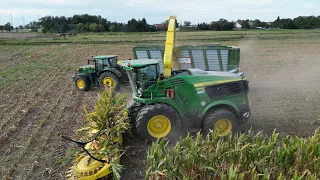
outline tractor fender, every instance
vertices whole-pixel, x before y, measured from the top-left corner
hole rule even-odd
[[[119,78],[123,77],[122,76],[121,72],[118,70],[114,68],[105,68],[99,75],[99,77],[102,73],[106,72],[110,72],[113,73]]]
[[[239,116],[240,112],[240,111],[237,107],[232,101],[224,100],[217,100],[219,101],[215,101],[207,105],[204,109],[202,113],[203,117],[205,118],[208,112],[209,112],[213,109],[218,108],[225,108],[232,112],[237,117]]]

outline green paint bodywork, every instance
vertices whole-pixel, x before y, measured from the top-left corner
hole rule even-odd
[[[153,59],[136,59],[134,60],[126,60],[120,61],[117,63],[121,66],[122,66],[127,69],[130,68],[130,69],[133,68],[139,68],[144,67],[150,65],[154,65],[159,64],[159,60]],[[128,66],[129,65],[131,66]]]
[[[213,85],[235,82],[239,82],[242,86],[242,83],[247,81],[245,78],[229,72],[217,72],[205,71],[190,69],[191,74],[181,75],[177,76],[178,72],[174,72],[172,77],[165,79],[161,78],[161,74],[158,72],[158,78],[154,81],[145,81],[153,84],[145,88],[138,88],[142,82],[143,81],[137,81],[132,83],[134,92],[132,97],[134,102],[137,102],[145,105],[157,103],[165,103],[171,105],[179,114],[184,124],[194,124],[199,129],[203,118],[212,108],[221,107],[227,108],[233,112],[238,118],[240,123],[243,121],[242,114],[246,112],[250,113],[250,109],[247,95],[249,91],[241,91],[241,93],[230,95],[215,99],[209,96],[205,89],[207,87]],[[156,59],[146,59],[142,60],[130,60],[130,66],[128,67],[128,61],[124,61],[120,64],[127,70],[129,76],[132,73],[137,72],[142,68],[149,66],[159,66]],[[174,100],[166,96],[166,90],[173,89],[175,94]],[[134,91],[136,88],[136,94]]]

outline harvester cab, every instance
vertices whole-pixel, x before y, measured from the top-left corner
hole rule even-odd
[[[77,89],[83,91],[88,91],[91,86],[98,87],[111,86],[115,88],[116,90],[119,86],[119,82],[120,83],[128,81],[127,76],[125,71],[122,67],[118,65],[118,56],[116,55],[106,55],[102,56],[93,56],[92,59],[88,59],[88,64],[80,67],[77,71],[73,77],[73,81],[75,84]],[[93,62],[93,64],[91,63],[89,62]]]

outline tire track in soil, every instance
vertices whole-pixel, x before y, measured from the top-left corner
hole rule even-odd
[[[42,152],[40,156],[33,158],[33,160],[29,160],[29,162],[33,162],[32,169],[28,172],[28,176],[39,177],[43,177],[43,173],[47,173],[49,177],[53,173],[51,172],[56,172],[56,169],[50,167],[53,163],[57,163],[54,161],[49,163],[49,166],[45,165],[46,161],[42,162],[41,159],[47,159],[42,157],[43,156],[49,157],[55,160],[59,158],[53,158],[57,150],[58,151],[62,148],[61,146],[65,145],[64,150],[66,147],[65,143],[61,145],[61,138],[58,136],[52,136],[53,132],[57,130],[65,129],[68,135],[72,132],[72,135],[76,126],[69,129],[64,128],[71,124],[76,125],[73,121],[80,118],[74,118],[74,116],[82,116],[82,113],[78,114],[72,114],[70,117],[69,114],[71,112],[78,112],[78,110],[82,108],[78,107],[82,104],[82,97],[78,97],[79,93],[72,94],[72,89],[70,85],[67,85],[68,95],[65,95],[65,99],[62,101],[68,101],[63,103],[64,104],[63,108],[55,108],[61,111],[54,112],[60,118],[55,118],[54,124],[50,125],[52,130],[44,130],[39,133],[47,134],[49,131],[49,135],[45,136],[45,138],[40,142],[43,142],[40,148],[39,152]],[[74,56],[69,59],[68,57],[69,61],[63,63],[70,64],[80,53],[83,49],[79,48],[78,49],[80,52],[74,53],[69,54]],[[70,80],[68,75],[63,77],[68,77],[61,82],[67,82]],[[40,173],[36,173],[39,175],[29,174],[36,171],[40,171]],[[72,108],[72,111],[67,109]],[[57,117],[54,114],[53,117]],[[52,149],[49,152],[48,149]],[[43,151],[47,151],[45,154]],[[69,57],[68,54],[65,56]],[[62,151],[65,153],[67,151]],[[63,73],[66,74],[66,72]]]
[[[10,155],[5,161],[3,158],[2,162],[12,161],[11,157],[15,157],[19,155],[21,150],[20,149],[24,144],[28,143],[26,135],[31,135],[32,129],[33,127],[37,127],[39,125],[39,121],[43,115],[42,114],[43,110],[47,109],[48,105],[50,107],[50,101],[48,100],[41,99],[38,101],[36,101],[32,104],[25,103],[22,105],[28,105],[28,109],[39,110],[34,113],[30,112],[26,116],[20,115],[17,121],[14,122],[16,126],[12,128],[8,135],[9,135],[5,140],[4,145],[1,145],[0,150],[5,155]],[[37,95],[44,98],[48,97],[48,92],[53,89],[54,89],[52,96],[56,95],[54,92],[59,92],[58,85],[60,84],[59,80],[59,76],[58,79],[53,85],[52,81],[45,81],[45,83],[42,83],[42,94]],[[58,77],[53,75],[59,72],[54,68],[49,72],[45,72],[45,74],[50,75],[46,77],[54,77]],[[34,92],[29,99],[35,99]],[[33,92],[36,86],[32,86],[34,87],[28,92]],[[17,107],[18,111],[21,106]],[[42,104],[42,100],[45,102]],[[29,140],[31,140],[29,136]]]
[[[35,113],[37,114],[30,113],[26,116],[21,117],[19,120],[19,124],[18,124],[16,129],[12,130],[8,136],[2,144],[4,144],[4,145],[0,147],[0,152],[4,152],[3,155],[5,155],[4,159],[2,158],[5,163],[6,164],[15,166],[15,163],[19,163],[19,159],[20,157],[28,146],[29,144],[33,142],[35,137],[32,136],[32,132],[36,129],[42,125],[38,122],[46,116],[42,113],[44,109],[47,113],[48,112],[52,111],[56,105],[51,103],[41,104],[41,101],[37,101],[36,103],[32,105],[32,108],[39,110]],[[48,87],[55,87],[60,83],[58,82],[50,86]],[[55,88],[58,92],[61,91],[59,88]],[[10,176],[11,172],[8,172],[9,176]],[[14,167],[10,169],[14,169],[16,167]],[[5,148],[4,150],[1,148]],[[47,88],[50,89],[52,88]]]
[[[30,169],[25,170],[21,172],[19,171],[20,174],[27,174],[28,177],[33,176],[32,179],[37,178],[49,178],[43,176],[51,176],[52,173],[56,174],[56,176],[61,176],[57,170],[61,168],[55,168],[51,166],[58,166],[55,161],[59,158],[53,158],[58,155],[62,153],[61,152],[66,153],[66,145],[61,143],[61,138],[52,134],[58,130],[64,129],[61,127],[68,127],[68,123],[67,125],[66,122],[81,118],[73,118],[68,115],[70,111],[64,111],[69,108],[74,107],[76,108],[73,110],[77,112],[77,110],[82,103],[82,98],[78,99],[74,102],[74,98],[70,92],[70,85],[64,90],[68,90],[67,95],[62,91],[63,97],[61,101],[48,116],[49,116],[50,121],[46,121],[46,126],[38,131],[36,135],[32,136],[41,137],[36,144],[29,148],[31,150],[25,150],[26,154],[19,160],[25,162],[29,162],[32,164]],[[63,82],[69,82],[69,76],[64,76],[65,80],[59,79]],[[74,127],[68,129],[72,134]],[[78,115],[82,116],[82,113],[76,115],[72,115],[73,117]],[[79,53],[74,53],[73,56],[76,56]],[[35,175],[33,171],[40,171],[35,173],[38,175]],[[42,154],[37,156],[33,154]],[[69,60],[76,59],[73,57]],[[53,119],[50,117],[56,117]],[[74,122],[70,123],[70,124],[74,124]],[[39,148],[33,148],[37,146]],[[69,104],[74,104],[73,106]],[[68,132],[67,129],[64,130]],[[56,153],[60,151],[61,153]],[[79,51],[82,49],[78,49]]]
[[[28,111],[28,109],[24,109],[21,107],[27,107],[31,101],[44,94],[38,94],[39,92],[37,91],[47,92],[45,91],[41,91],[44,89],[40,87],[39,86],[40,83],[42,87],[47,87],[47,85],[51,82],[49,81],[42,82],[36,81],[28,81],[23,84],[19,84],[15,86],[11,86],[7,88],[2,91],[3,99],[1,102],[3,105],[4,110],[0,113],[0,117],[2,120],[0,123],[0,141],[2,136],[3,138],[3,133],[7,131],[8,127],[12,127],[15,122],[14,119],[21,118],[22,112],[21,114],[21,110]],[[44,74],[46,74],[46,76],[52,76],[56,73],[53,69],[53,71],[47,73],[42,71],[37,72],[36,74],[32,74],[29,79],[40,77]],[[53,48],[52,50],[53,52],[57,49]],[[11,104],[10,107],[6,105]],[[46,99],[42,99],[40,100],[44,100]],[[16,105],[19,104],[18,106]]]
[[[33,92],[37,92],[37,89],[42,89],[44,88],[39,88],[39,83],[43,87],[47,87],[51,83],[49,82],[42,83],[36,82],[30,83],[28,82],[26,86],[22,86],[22,87],[17,89],[23,89],[21,93],[22,94],[24,94],[18,98],[16,97],[19,96],[20,92],[15,92],[16,96],[12,97],[12,99],[17,99],[21,100],[12,105],[12,109],[8,108],[7,111],[8,113],[4,112],[4,115],[8,115],[2,118],[2,125],[0,129],[0,142],[1,144],[1,139],[7,136],[2,134],[4,133],[10,133],[13,129],[14,131],[15,127],[19,127],[22,118],[24,117],[25,113],[28,113],[30,109],[34,108],[35,106],[35,109],[40,102],[44,103],[48,101],[44,98],[37,102],[34,102],[37,97],[45,97],[45,95],[47,91],[42,91],[42,94],[37,94]],[[54,75],[56,70],[52,70],[52,71],[48,73],[50,75]],[[43,72],[38,73],[42,75]],[[8,131],[9,128],[9,132]]]

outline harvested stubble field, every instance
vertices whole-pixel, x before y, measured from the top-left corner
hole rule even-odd
[[[71,82],[71,77],[76,69],[81,65],[86,63],[86,59],[93,55],[116,54],[121,58],[132,58],[132,48],[137,44],[164,44],[165,33],[114,33],[88,34],[69,37],[26,35],[0,33],[0,175],[1,179],[64,179],[64,174],[68,165],[61,164],[60,160],[65,157],[69,149],[76,146],[61,139],[60,134],[76,138],[75,130],[84,126],[85,121],[83,105],[92,110],[101,89],[96,89],[83,93],[76,90]],[[286,134],[297,134],[304,136],[311,134],[320,124],[320,69],[320,30],[302,31],[254,31],[232,32],[177,32],[177,44],[198,44],[221,43],[225,45],[233,45],[241,47],[241,68],[250,82],[250,98],[253,115],[248,126],[257,131],[263,130],[268,135],[275,127],[280,132]],[[145,172],[146,153],[148,146],[143,142],[131,139],[125,142],[126,152],[122,159],[122,163],[126,169],[122,172],[122,179],[143,179]]]

